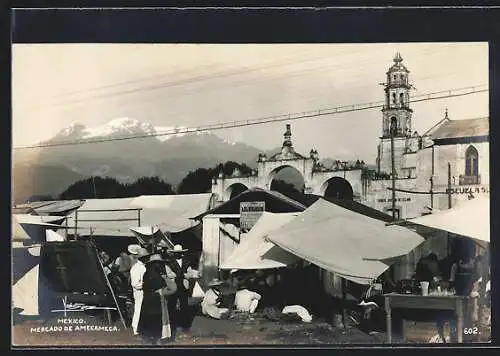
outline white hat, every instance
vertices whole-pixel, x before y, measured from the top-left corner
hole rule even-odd
[[[138,258],[142,260],[149,256],[150,254],[147,250],[147,249],[140,247],[138,250],[137,254]]]
[[[139,251],[141,248],[141,246],[137,244],[130,244],[127,249],[130,254],[134,255],[138,255]]]
[[[173,249],[169,249],[168,252],[173,252],[180,253],[188,251],[187,249],[183,249],[182,245],[178,244],[176,244]]]

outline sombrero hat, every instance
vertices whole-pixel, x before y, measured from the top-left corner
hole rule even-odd
[[[207,287],[211,287],[218,286],[224,284],[224,282],[219,280],[218,278],[213,278],[207,285],[209,286]]]
[[[141,248],[141,246],[137,244],[130,244],[127,249],[130,254],[134,255],[138,255],[138,253]]]
[[[168,252],[171,253],[183,253],[188,251],[188,249],[184,249],[181,244],[176,244],[173,249],[169,249]]]

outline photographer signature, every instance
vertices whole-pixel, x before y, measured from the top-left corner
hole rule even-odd
[[[92,310],[118,310],[114,307],[102,307],[90,305],[88,305],[81,303],[75,303],[67,302],[66,298],[62,298],[63,305],[63,309],[59,309],[53,310],[50,312],[56,313],[77,312]]]

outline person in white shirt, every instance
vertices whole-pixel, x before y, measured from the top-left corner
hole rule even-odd
[[[255,292],[248,290],[244,284],[242,284],[237,292],[236,292],[234,304],[238,311],[245,312],[254,313],[257,307],[259,302],[262,298],[261,295]]]
[[[129,248],[129,252],[137,257],[137,261],[132,267],[130,271],[130,282],[133,290],[134,304],[134,311],[132,321],[132,327],[134,335],[138,335],[138,328],[143,299],[144,296],[142,288],[143,286],[143,277],[146,271],[146,265],[141,261],[141,257],[144,257],[148,255],[148,251],[144,248],[134,249]]]

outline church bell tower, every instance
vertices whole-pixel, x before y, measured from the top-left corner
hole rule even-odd
[[[382,110],[383,116],[382,138],[390,138],[391,134],[391,126],[394,130],[394,137],[405,137],[411,133],[411,121],[412,109],[410,109],[410,98],[409,93],[411,86],[409,83],[409,70],[402,64],[403,60],[399,52],[393,58],[394,63],[389,69],[386,74],[385,93],[385,104]]]
[[[379,173],[384,173],[389,174],[392,170],[392,154],[394,154],[395,168],[397,176],[408,173],[402,171],[404,164],[404,156],[406,152],[407,141],[412,135],[412,110],[410,107],[410,90],[413,88],[409,81],[409,75],[410,71],[403,65],[403,58],[398,51],[393,59],[393,63],[386,73],[386,82],[382,84],[384,87],[385,102],[382,111],[382,133],[378,150],[377,164]],[[391,149],[391,135],[394,140],[394,153]]]

